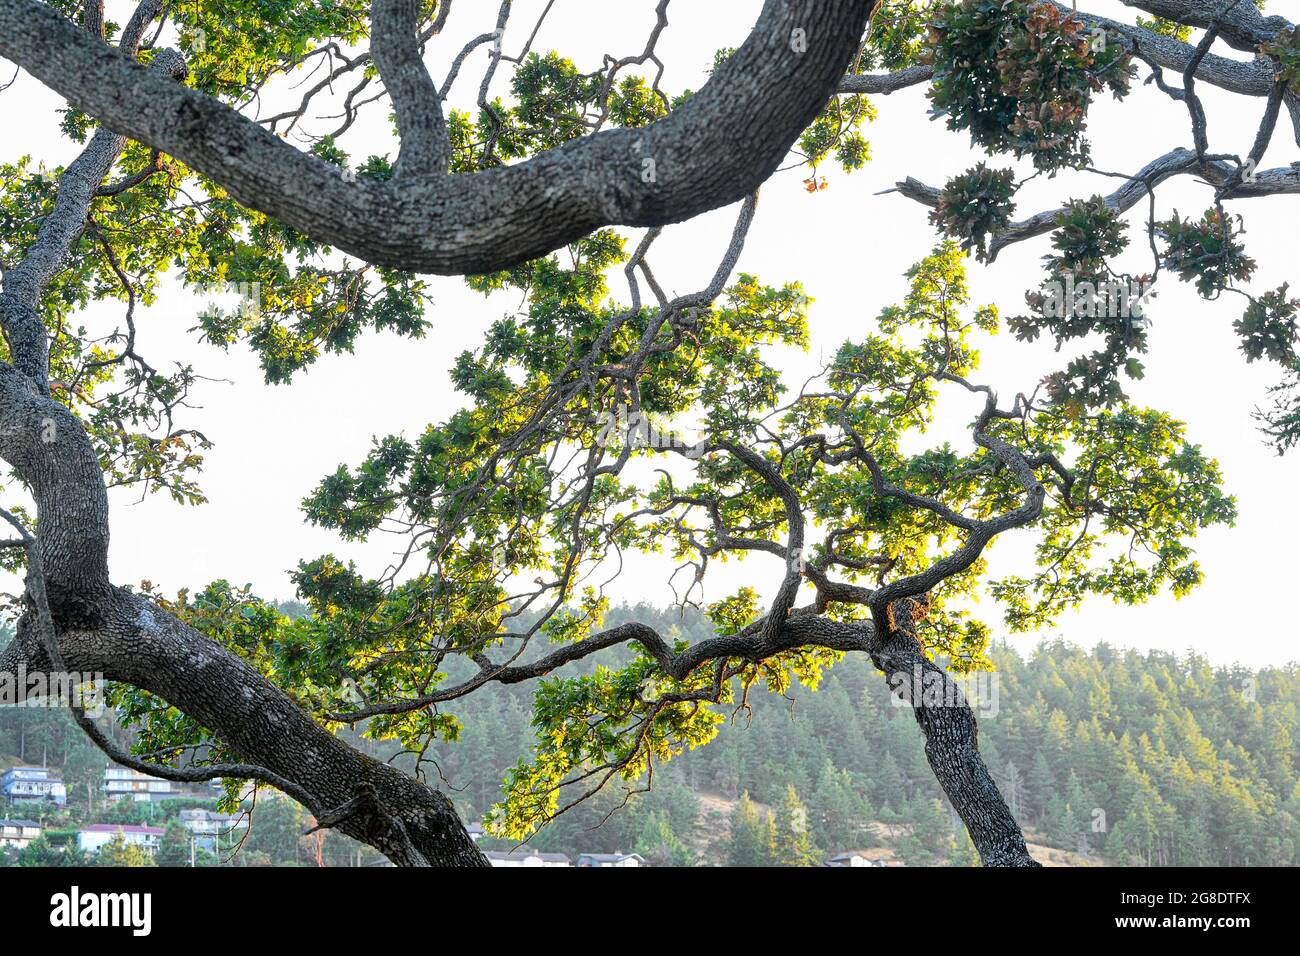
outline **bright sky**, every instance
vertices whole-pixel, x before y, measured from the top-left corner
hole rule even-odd
[[[396,546],[391,540],[358,548],[303,523],[298,504],[326,472],[361,460],[374,436],[401,432],[414,437],[428,422],[442,420],[460,404],[445,374],[460,351],[476,347],[489,323],[518,307],[517,295],[478,296],[457,279],[434,279],[431,334],[422,342],[368,333],[351,356],[326,356],[290,387],[264,385],[255,359],[242,347],[228,353],[200,344],[191,329],[205,303],[169,281],[155,305],[138,311],[139,349],[157,365],[185,360],[216,381],[199,386],[192,422],[215,442],[202,481],[211,503],[195,508],[124,492],[113,497],[111,566],[117,582],[151,581],[169,591],[223,577],[279,599],[293,596],[287,574],[299,561],[328,551],[358,559],[363,571],[379,572]],[[1245,364],[1232,329],[1243,299],[1208,303],[1167,275],[1149,312],[1154,319],[1146,379],[1129,389],[1134,401],[1166,410],[1189,423],[1189,437],[1220,460],[1241,512],[1236,527],[1211,530],[1196,542],[1207,583],[1180,602],[1166,597],[1134,609],[1094,600],[1051,631],[1078,643],[1199,652],[1220,663],[1277,664],[1296,659],[1296,626],[1272,611],[1274,600],[1289,593],[1294,560],[1285,544],[1300,529],[1299,456],[1280,458],[1264,444],[1249,417],[1279,374],[1273,366]],[[876,195],[909,174],[935,186],[981,159],[965,138],[929,121],[922,87],[875,100],[881,117],[867,129],[874,160],[852,177],[828,168],[830,188],[811,196],[800,185],[805,172],[783,173],[767,184],[739,267],[774,285],[798,279],[815,299],[810,314],[813,349],[791,360],[791,382],[846,339],[866,335],[880,309],[902,297],[905,269],[926,254],[936,240],[924,208],[896,194]],[[1172,147],[1192,145],[1185,108],[1147,87],[1122,104],[1099,101],[1090,116],[1096,166],[1130,173]],[[602,52],[639,53],[653,21],[653,0],[613,5],[592,0],[558,0],[533,49],[558,49],[585,70],[598,67]],[[674,5],[658,50],[669,67],[663,84],[670,92],[700,87],[715,50],[741,43],[761,6],[759,0],[728,0],[724,3]],[[59,98],[25,74],[0,100],[9,135],[0,145],[0,162],[30,154],[50,167],[69,161],[76,147],[57,133]],[[691,292],[706,283],[729,237],[736,210],[729,208],[665,231],[650,260],[669,292]],[[1253,289],[1261,292],[1297,278],[1294,250],[1300,196],[1233,203],[1246,218],[1248,251],[1260,263]],[[969,265],[974,299],[1013,314],[1040,276],[1047,238],[1009,248],[993,266]],[[1026,345],[1005,334],[983,345],[980,378],[1009,398],[1065,363],[1047,344]],[[1213,151],[1245,154],[1253,138],[1264,102],[1222,95],[1204,86]],[[1079,173],[1034,182],[1020,194],[1018,216],[1113,189],[1116,181]],[[466,38],[491,29],[497,4],[458,4],[445,35],[429,46],[428,63],[439,78]],[[716,601],[744,582],[771,592],[781,569],[753,560],[710,570],[707,597]],[[668,604],[664,567],[647,561],[633,564],[612,595]],[[1209,193],[1183,178],[1160,187],[1159,212],[1201,213]],[[388,151],[383,105],[342,144],[357,158]],[[511,53],[522,45],[544,2],[519,0],[503,45]],[[953,401],[932,438],[964,444],[973,406]],[[993,551],[994,571],[1029,570],[1025,541],[1004,541]],[[1300,160],[1285,113],[1264,167]],[[485,54],[481,50],[463,70],[455,105],[471,102]],[[1088,0],[1087,10],[1124,19],[1125,9],[1113,0]],[[119,305],[93,309],[86,322],[113,320]],[[1145,244],[1134,241],[1133,271],[1141,273]],[[627,297],[620,276],[610,286],[621,301]],[[1031,647],[1038,637],[1021,637],[1016,646]]]

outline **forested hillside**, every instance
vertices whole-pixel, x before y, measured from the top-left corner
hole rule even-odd
[[[1202,658],[1045,643],[1026,660],[1004,646],[991,652],[998,669],[978,705],[981,749],[1014,811],[1036,843],[1073,852],[1072,861],[1143,865],[1300,865],[1300,749],[1300,675],[1294,665],[1256,672],[1213,667]],[[882,847],[909,864],[974,864],[977,857],[929,772],[910,708],[896,706],[884,681],[857,655],[829,669],[816,692],[796,685],[785,698],[756,687],[714,741],[655,769],[653,791],[630,796],[619,785],[576,807],[535,835],[532,847],[571,854],[635,849],[657,864],[816,864],[843,850]],[[531,687],[493,685],[450,709],[463,725],[459,742],[438,744],[425,755],[424,772],[452,793],[467,820],[480,820],[500,796],[503,776],[533,745]],[[63,767],[74,805],[102,773],[103,758],[60,713],[43,710],[0,708],[0,754]],[[699,639],[710,626],[698,616],[639,606],[612,611],[608,622],[639,619],[677,637]],[[361,745],[410,766],[411,760],[384,744],[360,740]],[[551,678],[567,680],[598,665],[588,660]],[[486,838],[485,846],[505,849],[514,845]],[[608,666],[628,653],[598,659]]]
[[[979,706],[981,750],[1018,817],[1040,843],[1085,854],[1107,863],[1149,865],[1247,865],[1300,863],[1300,796],[1296,770],[1300,757],[1300,682],[1295,665],[1261,671],[1215,668],[1202,658],[1046,643],[1025,661],[1008,647],[994,648],[996,697]],[[793,798],[806,807],[814,851],[774,862],[800,862],[879,843],[886,832],[908,863],[975,862],[969,842],[941,798],[909,708],[895,706],[887,685],[859,655],[829,670],[816,693],[797,685],[786,699],[757,688],[711,744],[685,754],[656,771],[653,792],[634,796],[622,810],[623,792],[617,789],[579,806],[537,834],[533,846],[569,852],[639,848],[664,858],[761,863],[763,854],[743,853],[746,827],[735,837],[718,837],[747,812],[728,805],[743,794],[772,808],[778,843]],[[529,690],[494,687],[453,709],[464,723],[463,740],[431,751],[468,818],[479,818],[499,796],[499,781],[531,742]],[[700,619],[640,606],[611,613],[610,623],[633,617],[696,639],[708,630]]]

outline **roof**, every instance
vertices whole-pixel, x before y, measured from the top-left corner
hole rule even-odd
[[[243,819],[243,814],[227,814],[205,809],[186,809],[180,811],[179,818],[184,821],[189,820],[199,820],[221,822],[233,821]]]
[[[579,856],[580,860],[584,859],[605,862],[620,862],[625,860],[634,858],[643,861],[645,860],[640,854],[634,853],[584,853]]]
[[[54,778],[61,778],[61,772],[47,767],[34,766],[28,765],[15,765],[4,770],[2,774],[19,773],[33,773],[42,774]]]
[[[831,857],[832,860],[841,859],[847,859],[857,856],[875,862],[885,861],[893,858],[893,851],[886,847],[874,847],[846,850],[841,851]]]
[[[570,858],[566,854],[560,853],[545,853],[528,850],[507,852],[489,851],[485,854],[489,859],[506,860],[523,860],[535,858],[550,862],[570,862]]]
[[[41,824],[37,822],[28,820],[22,820],[0,819],[0,827],[40,828]]]
[[[91,824],[80,828],[79,832],[86,833],[126,833],[150,835],[162,835],[166,832],[160,828],[136,825],[114,824]]]
[[[135,782],[146,781],[157,781],[162,782],[165,778],[158,777],[127,767],[116,764],[110,764],[105,767],[105,776],[112,774],[119,775],[133,779]]]

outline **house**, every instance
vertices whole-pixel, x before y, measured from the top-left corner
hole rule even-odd
[[[856,850],[846,851],[829,858],[824,865],[830,867],[892,867],[903,866],[902,862],[894,858],[889,850],[885,848],[875,848],[866,850]]]
[[[66,802],[66,787],[59,773],[46,767],[24,766],[15,766],[5,771],[0,777],[0,796],[12,803],[51,803],[62,807]]]
[[[0,819],[0,846],[6,846],[21,850],[42,834],[42,824],[33,821]]]
[[[103,788],[106,798],[110,800],[120,800],[128,797],[138,802],[146,802],[172,798],[184,795],[174,782],[155,777],[129,768],[110,764],[105,770],[103,781]]]
[[[466,831],[473,841],[477,843],[485,834],[485,830],[480,824],[474,823],[470,823],[466,825]]]
[[[597,853],[586,853],[579,855],[576,865],[580,867],[638,867],[648,865],[645,859],[637,853],[620,853],[607,854]]]
[[[195,846],[214,851],[219,840],[227,842],[232,838],[238,839],[234,831],[248,828],[247,816],[240,814],[224,814],[202,809],[188,809],[180,811],[179,820],[193,836]]]
[[[569,867],[573,865],[569,857],[561,853],[543,853],[525,848],[518,851],[505,852],[489,851],[485,854],[491,866],[496,867]]]
[[[127,844],[141,847],[151,854],[156,852],[160,845],[164,830],[156,827],[118,824],[92,824],[79,828],[77,836],[78,848],[87,853],[98,853],[119,834]]]
[[[179,798],[211,798],[221,792],[222,786],[219,778],[204,784],[189,784],[167,780],[111,763],[105,770],[103,780],[103,790],[108,800],[120,800],[128,797],[138,802],[151,802]]]

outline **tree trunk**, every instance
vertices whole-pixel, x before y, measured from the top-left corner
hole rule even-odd
[[[210,729],[245,760],[273,771],[302,787],[313,798],[308,808],[319,820],[363,796],[356,812],[338,822],[337,829],[380,850],[398,865],[482,866],[487,864],[446,797],[390,766],[358,752],[317,724],[281,691],[239,658],[139,595],[115,589],[112,602],[95,630],[71,628],[60,633],[59,647],[69,670],[125,682],[161,697]],[[19,635],[0,656],[0,670],[16,671],[21,660],[34,673],[47,663],[25,621],[20,623]]]
[[[959,686],[944,670],[927,658],[915,636],[897,631],[889,641],[871,651],[872,660],[900,696],[911,704],[917,723],[925,737],[925,753],[935,775],[964,824],[985,866],[1040,866],[1029,854],[1020,828],[978,752],[978,723]]]

